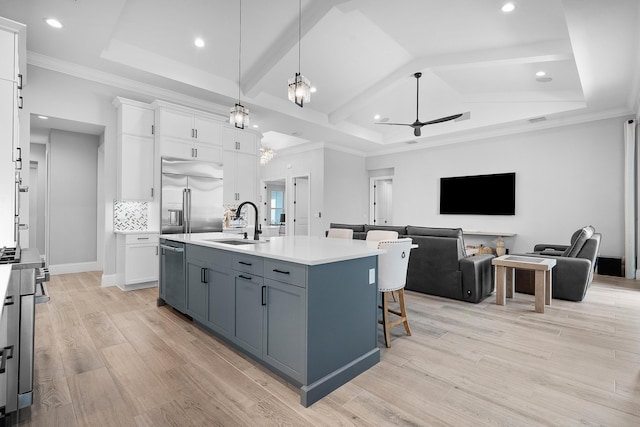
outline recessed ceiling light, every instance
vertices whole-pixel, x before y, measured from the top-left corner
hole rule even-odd
[[[60,29],[62,26],[61,22],[54,18],[48,18],[44,20],[48,25],[54,28]]]
[[[41,115],[36,116],[40,119],[45,120],[49,119],[48,118],[47,116]]]
[[[502,6],[501,10],[506,13],[512,12],[515,8],[515,6],[513,3],[509,2],[507,3],[506,3]]]
[[[200,47],[198,48],[204,47],[205,43],[203,39],[201,38],[196,38],[194,41],[195,46]]]
[[[374,115],[374,120],[379,120],[381,116],[379,114],[375,114],[377,115]]]
[[[255,128],[259,128],[259,125],[255,124],[253,124],[252,127]]]
[[[538,77],[542,77],[546,75],[546,72],[541,70],[541,71],[536,72],[536,76]]]
[[[318,89],[314,86],[310,88],[310,92],[313,93],[315,93],[317,90]]]

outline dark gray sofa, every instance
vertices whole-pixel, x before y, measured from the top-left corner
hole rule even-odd
[[[408,269],[406,289],[429,294],[475,303],[480,302],[492,293],[494,288],[493,271],[491,260],[495,256],[486,254],[473,256],[466,256],[462,229],[438,228],[415,226],[378,226],[361,224],[353,225],[349,224],[331,223],[329,228],[351,228],[354,232],[353,239],[366,239],[366,233],[370,230],[388,230],[397,231],[400,238],[409,237],[419,247],[411,251]]]

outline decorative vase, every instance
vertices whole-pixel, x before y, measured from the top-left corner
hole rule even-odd
[[[499,235],[499,237],[496,244],[496,255],[498,256],[502,256],[506,254],[505,244],[501,237]]]

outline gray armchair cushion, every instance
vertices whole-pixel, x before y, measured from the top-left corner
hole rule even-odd
[[[593,236],[595,229],[591,226],[586,226],[576,231],[572,236],[571,241],[571,245],[566,249],[562,255],[564,257],[576,257],[580,252],[585,243]]]

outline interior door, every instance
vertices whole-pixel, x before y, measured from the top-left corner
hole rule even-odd
[[[374,192],[373,209],[374,213],[373,222],[374,225],[393,225],[391,214],[392,212],[391,205],[392,207],[392,179],[381,179],[374,182]]]
[[[310,212],[309,203],[310,199],[309,194],[309,177],[307,176],[293,178],[294,196],[293,204],[294,208],[294,235],[309,235],[309,218]]]

